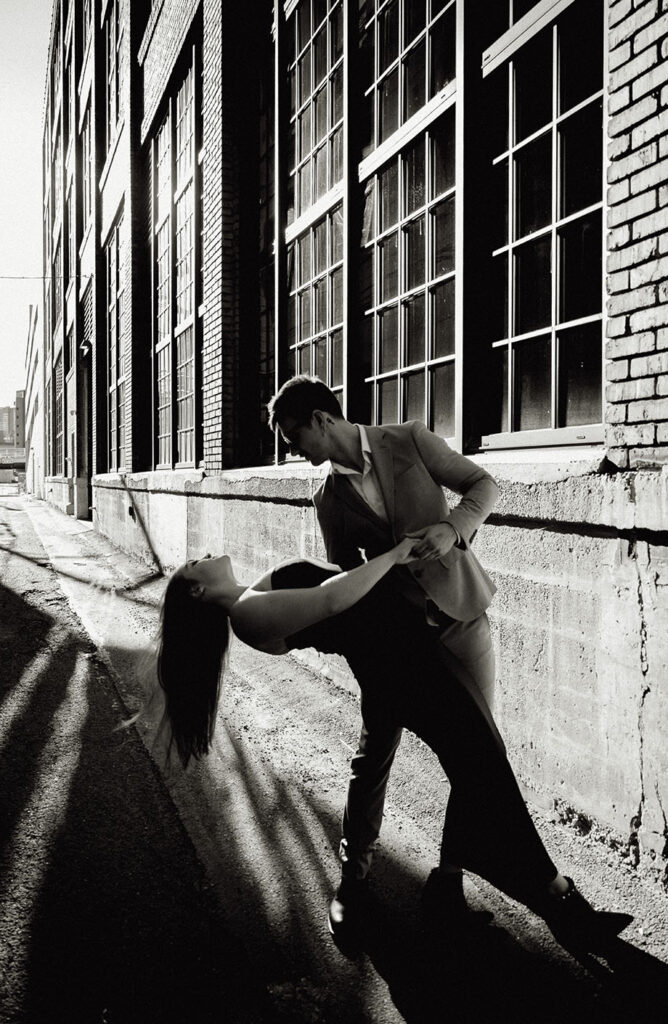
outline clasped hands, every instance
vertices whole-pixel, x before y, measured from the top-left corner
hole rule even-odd
[[[447,522],[439,522],[417,531],[413,531],[406,534],[406,539],[413,539],[414,543],[411,552],[413,558],[424,560],[435,560],[446,555],[459,540],[459,535],[453,526]]]

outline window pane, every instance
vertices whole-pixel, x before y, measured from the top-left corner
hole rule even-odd
[[[313,250],[314,260],[314,275],[319,274],[325,270],[327,266],[327,225],[325,220],[321,220],[315,227],[313,236],[314,246]]]
[[[515,429],[523,430],[547,428],[551,427],[551,354],[550,337],[531,339],[514,345],[515,405]]]
[[[342,331],[338,330],[331,335],[332,355],[332,379],[331,383],[334,388],[343,384],[343,338]]]
[[[579,4],[574,4],[561,20],[558,28],[560,59],[560,112],[564,112],[603,88],[603,43],[605,35],[605,25],[602,0],[588,0],[586,18]]]
[[[431,409],[429,426],[433,432],[442,437],[452,437],[455,432],[454,372],[454,362],[449,362],[435,368],[431,372]]]
[[[432,332],[431,357],[436,358],[454,354],[455,338],[454,279],[450,279],[435,286],[431,291],[432,301]]]
[[[454,237],[455,227],[455,210],[454,199],[449,199],[439,205],[432,214],[433,248],[433,274],[437,276],[454,270],[455,262]]]
[[[300,340],[307,338],[311,335],[311,292],[309,286],[299,295],[300,313]]]
[[[338,324],[343,321],[343,272],[342,268],[338,268],[331,276],[331,326]]]
[[[328,324],[327,319],[327,279],[324,278],[314,284],[313,289],[314,319],[314,332],[319,333],[327,328]]]
[[[315,191],[314,200],[321,198],[327,192],[327,168],[329,152],[327,145],[323,145],[316,153],[314,158],[315,174],[314,187]],[[334,164],[333,166],[333,175],[334,173]]]
[[[421,216],[409,224],[405,230],[407,277],[407,288],[411,289],[425,282],[425,217]]]
[[[327,339],[326,338],[319,338],[314,344],[314,374],[320,378],[323,382],[327,383]]]
[[[588,206],[601,201],[603,192],[602,145],[602,102],[599,100],[583,108],[560,125],[561,177],[561,215],[566,216]]]
[[[309,232],[301,238],[298,244],[299,260],[299,284],[303,284],[309,281],[312,275],[311,268],[311,237]]]
[[[323,139],[327,132],[328,125],[327,122],[327,88],[323,87],[316,95],[313,102],[314,110],[314,141],[316,145]]]
[[[601,324],[597,322],[579,326],[560,333],[558,339],[559,365],[559,426],[569,426],[600,422],[602,406],[602,353]]]
[[[515,162],[516,182],[516,202],[517,214],[516,237],[520,238],[533,232],[549,223],[551,219],[551,178],[552,174],[551,155],[552,150],[551,134],[546,134],[524,148],[517,154]]]
[[[515,333],[519,334],[539,329],[549,324],[551,315],[551,242],[549,235],[524,244],[516,249],[514,255],[515,281]]]
[[[303,111],[299,118],[300,150],[300,158],[302,159],[311,151],[311,107],[309,103]]]
[[[489,320],[489,332],[492,340],[498,340],[508,337],[508,261],[507,254],[503,253],[493,258],[488,308]]]
[[[406,375],[403,380],[404,390],[404,410],[403,421],[412,420],[416,420],[425,421],[425,377],[424,370],[420,372]]]
[[[408,46],[413,39],[425,28],[425,5],[424,0],[410,0],[404,3],[404,46]]]
[[[432,183],[431,198],[434,198],[455,185],[455,126],[454,109],[443,116],[437,123],[431,134],[432,170]]]
[[[504,346],[491,349],[491,367],[494,390],[490,401],[489,410],[488,431],[492,433],[509,431],[510,427],[508,415],[508,347]]]
[[[602,302],[602,242],[601,215],[598,211],[591,215],[572,222],[560,229],[559,234],[560,268],[560,321],[567,321],[600,312]]]
[[[398,123],[398,73],[396,69],[384,79],[379,88],[380,96],[379,125],[379,138],[381,142],[385,140],[396,130]]]
[[[492,190],[490,214],[491,218],[491,232],[492,250],[508,244],[508,214],[509,198],[508,161],[504,160],[493,167],[492,176]]]
[[[335,263],[341,260],[343,256],[343,216],[341,206],[337,206],[332,212],[330,216],[330,234],[331,256],[331,262]]]
[[[300,51],[311,36],[311,19],[310,0],[302,0],[298,7],[298,47]]]
[[[378,421],[380,424],[387,423],[396,423],[398,419],[397,413],[398,383],[395,377],[393,379],[381,382],[378,389]]]
[[[311,374],[311,346],[308,344],[301,347],[298,351],[298,355],[299,373],[306,374]]]
[[[343,4],[339,3],[331,17],[330,22],[331,46],[332,50],[331,57],[331,63],[334,64],[343,53]]]
[[[379,372],[385,372],[397,368],[398,364],[398,310],[396,305],[383,311],[379,316]]]
[[[372,245],[362,250],[360,255],[359,278],[359,288],[360,306],[362,310],[368,309],[374,304],[373,283],[374,254],[375,250]]]
[[[374,133],[375,115],[375,104],[376,90],[374,89],[365,97],[362,108],[360,130],[361,154],[362,158],[366,157],[373,151],[375,143]]]
[[[403,304],[404,312],[405,333],[406,365],[411,365],[424,362],[425,356],[425,295],[421,293],[414,296]]]
[[[456,40],[455,21],[456,4],[453,4],[443,16],[435,23],[430,32],[431,40],[431,54],[430,99],[434,96],[450,82],[454,80],[456,63],[455,38]]]
[[[513,23],[517,23],[523,15],[527,13],[529,10],[535,6],[538,0],[513,0]]]
[[[405,171],[405,194],[406,214],[410,214],[425,203],[425,157],[424,138],[420,137],[417,142],[407,149],[403,160]]]
[[[398,219],[398,170],[396,161],[392,161],[379,177],[379,182],[381,202],[380,211],[380,231],[384,231],[396,223]]]
[[[300,105],[306,101],[310,95],[311,91],[311,51],[309,46],[299,63],[300,81],[300,95],[299,99]]]
[[[327,73],[328,68],[327,63],[327,28],[326,25],[316,34],[313,44],[314,66],[313,80],[315,85],[320,83]]]
[[[330,149],[331,150],[330,173],[330,186],[334,185],[341,179],[343,170],[343,130],[340,128],[332,134]]]
[[[373,359],[374,323],[374,316],[370,315],[361,319],[359,333],[359,352],[361,375],[364,377],[369,376],[374,372]]]
[[[404,120],[408,119],[424,105],[425,101],[425,44],[423,40],[409,52],[404,63]]]
[[[381,288],[380,301],[382,302],[398,294],[398,271],[399,267],[398,258],[398,243],[397,234],[394,233],[383,241],[378,247],[380,266],[380,284]]]
[[[394,0],[382,11],[378,18],[378,37],[379,71],[380,75],[395,60],[398,54],[398,21],[399,9],[398,0]]]
[[[515,142],[520,141],[548,123],[552,116],[552,39],[551,28],[547,28],[521,50],[515,64]]]
[[[340,121],[343,115],[343,69],[341,65],[332,73],[330,87],[332,99],[331,124],[332,127]]]

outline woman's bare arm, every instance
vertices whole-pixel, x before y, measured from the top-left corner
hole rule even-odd
[[[286,648],[277,642],[309,626],[346,610],[367,594],[378,581],[395,565],[411,561],[412,540],[405,539],[393,549],[350,571],[337,574],[315,587],[269,591],[249,588],[233,606],[230,615],[233,630],[239,638],[250,646],[282,652]],[[267,582],[265,576],[260,582]]]

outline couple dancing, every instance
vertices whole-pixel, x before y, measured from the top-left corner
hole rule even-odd
[[[306,559],[286,562],[248,586],[237,581],[228,555],[191,561],[173,573],[164,596],[158,668],[174,742],[183,764],[206,753],[212,738],[230,629],[249,646],[277,655],[305,646],[345,656],[360,686],[362,725],[358,751],[353,757],[340,844],[341,879],[329,908],[328,925],[337,942],[353,939],[363,918],[373,847],[380,830],[388,777],[403,728],[410,729],[435,751],[451,784],[438,866],[430,874],[423,893],[423,908],[430,925],[444,930],[485,923],[492,914],[470,910],[464,898],[462,869],[474,871],[542,916],[561,942],[594,945],[621,930],[618,915],[599,915],[551,860],[529,815],[492,716],[494,661],[486,610],[495,588],[470,549],[471,539],[494,505],[498,490],[492,477],[417,422],[369,428],[345,420],[336,396],[318,379],[301,376],[288,380],[270,402],[270,426],[281,433],[291,452],[319,465],[329,459],[332,468],[313,499],[331,564]],[[455,507],[448,508],[443,486],[463,496]]]

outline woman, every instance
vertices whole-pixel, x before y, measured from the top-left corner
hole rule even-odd
[[[367,694],[376,694],[369,705],[383,721],[374,721],[374,729],[407,727],[421,737],[438,755],[451,784],[441,851],[441,864],[462,864],[539,912],[562,941],[601,939],[604,921],[553,864],[531,820],[498,734],[469,691],[448,672],[436,631],[427,624],[424,614],[399,596],[386,579],[392,567],[412,561],[413,540],[406,538],[390,551],[346,573],[323,562],[301,560],[284,563],[248,587],[237,581],[228,556],[190,561],[172,575],[164,596],[158,672],[166,703],[166,714],[182,764],[207,752],[213,735],[230,625],[240,640],[259,650],[278,655],[303,646],[345,656],[360,686],[363,720]],[[621,928],[609,915],[607,935]]]

